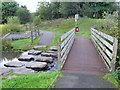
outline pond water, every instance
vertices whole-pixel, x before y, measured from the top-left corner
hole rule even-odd
[[[17,61],[17,59],[22,52],[19,52],[15,51],[17,52],[13,51],[2,51],[2,57],[0,57],[0,68],[7,68],[3,65],[6,63],[12,61]]]
[[[25,66],[17,68],[13,67],[5,67],[4,64],[12,61],[16,61],[20,62],[18,59],[19,56],[23,54],[25,55],[28,53],[26,52],[18,52],[12,51],[8,52],[4,51],[2,53],[2,57],[0,57],[0,68],[7,68],[11,69],[16,72],[17,70],[17,72],[21,71],[21,69],[26,69],[26,67]],[[55,59],[53,62],[54,63],[48,64],[48,69],[43,71],[47,72],[52,71],[57,71],[57,63]],[[25,64],[28,63],[26,64],[31,63],[35,61],[26,62],[28,61],[26,61],[20,61]],[[26,71],[24,71],[24,72],[25,72]],[[35,72],[36,72],[36,71],[35,70]],[[23,70],[22,70],[22,71],[23,71]]]

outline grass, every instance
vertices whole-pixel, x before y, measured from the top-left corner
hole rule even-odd
[[[55,80],[59,73],[57,72],[41,72],[43,73],[28,74],[20,75],[15,78],[9,79],[4,80],[2,84],[2,88],[47,88],[51,86],[51,85]]]
[[[70,18],[66,19],[57,19],[55,20],[42,22],[40,26],[40,30],[44,30],[54,32],[55,34],[54,40],[53,41],[53,45],[57,45],[57,41],[60,36],[64,33],[74,28],[75,28],[75,23],[74,18]],[[91,36],[90,32],[90,28],[96,24],[96,22],[103,21],[101,19],[97,19],[83,18],[79,18],[78,23],[78,27],[79,25],[80,32],[76,33],[79,37],[81,35],[87,38],[90,38],[90,34]]]
[[[107,74],[102,78],[106,79],[112,83],[117,87],[119,88],[119,90],[120,90],[119,84],[118,81],[119,80],[115,78],[117,78],[115,73],[109,73]]]
[[[39,41],[40,38],[38,37],[39,38],[35,38],[33,44],[31,44],[31,39],[30,38],[26,39],[15,40],[13,41],[12,42],[13,49],[17,50],[21,49],[19,50],[27,50],[33,48],[33,46],[37,45]]]

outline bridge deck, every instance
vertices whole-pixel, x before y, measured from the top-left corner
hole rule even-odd
[[[100,75],[105,73],[108,72],[108,69],[107,69],[103,60],[98,53],[90,39],[87,39],[81,36],[80,37],[76,37],[74,43],[70,52],[67,59],[65,64],[64,65],[62,70],[65,72],[75,72],[85,74],[89,74]]]

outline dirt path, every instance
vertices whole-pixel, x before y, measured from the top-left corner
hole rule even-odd
[[[52,32],[45,31],[41,31],[42,35],[38,44],[41,45],[45,45],[52,44],[52,42],[54,37],[54,33]]]
[[[55,88],[115,88],[114,87],[112,84],[105,80],[103,80],[102,75],[104,75],[107,71],[108,73],[108,71],[102,59],[98,53],[90,39],[86,39],[83,37],[76,37],[75,41],[74,42],[73,46],[70,52],[62,70],[63,72],[63,77],[60,77],[57,82],[55,86]],[[113,90],[115,89],[111,89]]]

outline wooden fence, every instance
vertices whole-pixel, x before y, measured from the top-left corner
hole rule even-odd
[[[73,29],[69,31],[61,36],[58,41],[58,57],[59,69],[63,69],[62,68],[67,58],[68,54],[69,53],[71,48],[74,41],[75,35],[75,30]]]
[[[96,47],[100,53],[100,54],[102,57],[105,63],[109,70],[110,71],[114,71],[115,67],[116,58],[117,54],[117,50],[118,40],[116,38],[106,34],[93,28],[91,28],[91,36],[92,40],[94,43]]]

